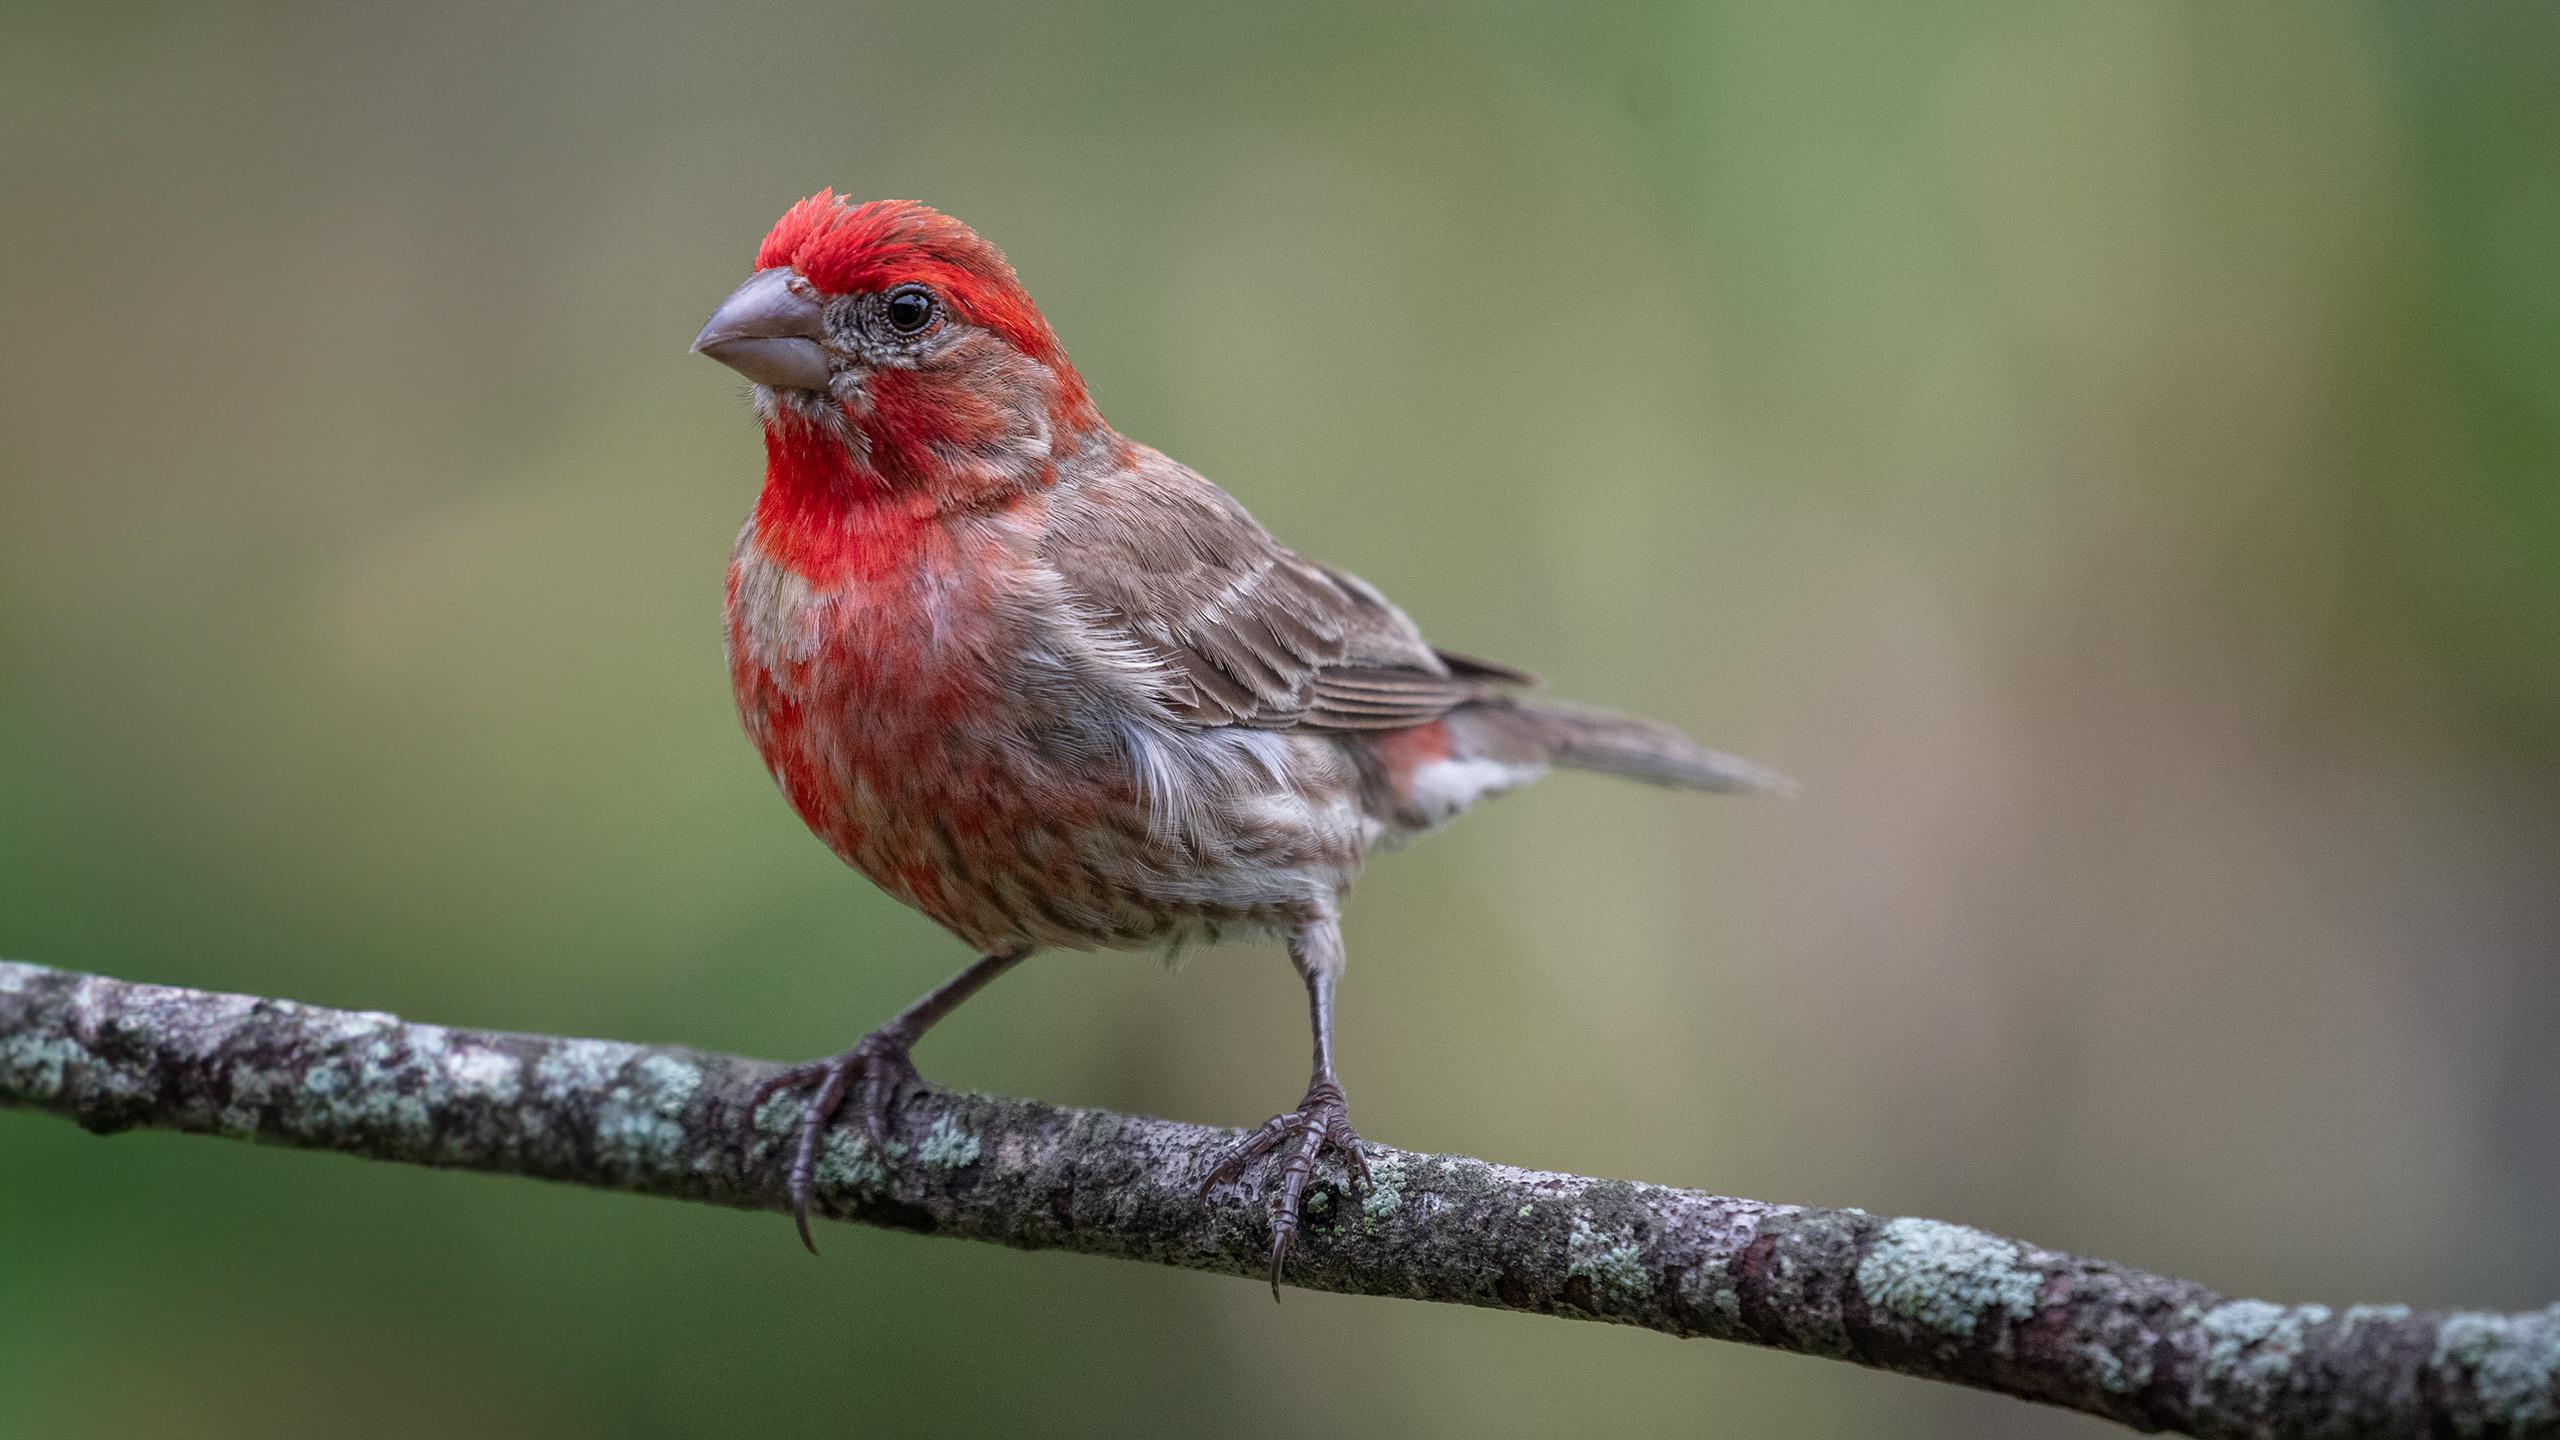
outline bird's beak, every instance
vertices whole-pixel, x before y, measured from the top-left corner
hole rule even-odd
[[[790,267],[779,266],[759,271],[724,300],[694,340],[691,349],[728,366],[758,384],[825,392],[830,382],[829,356],[819,341],[823,333],[821,308],[815,301],[791,286],[796,274]]]

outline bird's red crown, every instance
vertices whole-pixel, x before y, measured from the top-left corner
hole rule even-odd
[[[854,205],[826,189],[791,206],[766,236],[755,261],[758,269],[788,265],[828,295],[873,292],[912,282],[931,286],[960,318],[1003,336],[1025,354],[1056,365],[1064,360],[1055,336],[1002,254],[963,223],[915,201],[883,199]]]

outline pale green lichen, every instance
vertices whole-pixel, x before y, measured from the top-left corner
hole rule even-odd
[[[2442,1321],[2432,1363],[2440,1371],[2456,1368],[2468,1373],[2482,1407],[2481,1419],[2492,1433],[2536,1434],[2560,1422],[2560,1304],[2546,1310],[2518,1316],[2455,1314]],[[2482,1427],[2464,1423],[2457,1433],[2482,1433]]]
[[[1680,1275],[1679,1290],[1683,1302],[1692,1309],[1704,1311],[1726,1327],[1738,1326],[1741,1316],[1741,1297],[1727,1270],[1721,1266],[1706,1265],[1688,1268]]]
[[[2100,1387],[2110,1393],[2123,1394],[2137,1388],[2129,1379],[2123,1362],[2113,1351],[2101,1346],[2092,1345],[2084,1348],[2083,1352]]]
[[[483,1100],[502,1106],[515,1104],[520,1092],[517,1061],[505,1054],[485,1048],[456,1046],[444,1068],[459,1096]]]
[[[850,1130],[839,1128],[829,1131],[821,1143],[816,1170],[816,1178],[821,1188],[844,1189],[876,1194],[888,1186],[890,1178],[888,1171],[866,1137]],[[890,1145],[892,1158],[903,1153],[905,1147],[893,1140]]]
[[[2308,1345],[2308,1330],[2331,1321],[2333,1311],[2319,1304],[2287,1307],[2255,1299],[2225,1302],[2202,1315],[2196,1323],[2209,1342],[2202,1362],[2204,1382],[2232,1384],[2254,1394],[2269,1394],[2282,1386]]]
[[[1631,1233],[1621,1230],[1601,1231],[1584,1216],[1576,1216],[1568,1239],[1567,1274],[1588,1279],[1599,1293],[1615,1301],[1632,1303],[1648,1299],[1653,1294],[1653,1280],[1642,1264],[1640,1248]]]
[[[9,1094],[49,1098],[60,1093],[71,1066],[84,1057],[83,1048],[69,1038],[36,1034],[19,1034],[0,1038],[0,1084]]]
[[[279,1076],[273,1071],[244,1066],[231,1076],[230,1101],[217,1117],[222,1132],[235,1138],[252,1137],[259,1133],[267,1106],[277,1099],[281,1089]]]
[[[335,1015],[314,1011],[307,1020],[326,1056],[300,1072],[245,1070],[235,1077],[235,1091],[262,1098],[293,1092],[289,1127],[297,1133],[385,1132],[407,1145],[423,1144],[431,1135],[433,1116],[421,1079],[435,1075],[445,1046],[445,1033],[428,1026],[407,1030],[392,1016],[370,1012]]]
[[[1370,1172],[1371,1187],[1362,1204],[1364,1229],[1373,1234],[1378,1224],[1391,1218],[1404,1204],[1403,1189],[1408,1180],[1406,1161],[1399,1155],[1388,1155],[1373,1166]]]
[[[2043,1278],[2038,1271],[2020,1264],[2018,1247],[2012,1242],[1965,1227],[1928,1219],[1898,1218],[1884,1223],[1856,1270],[1856,1282],[1872,1308],[1884,1310],[1950,1337],[1970,1338],[1986,1315],[1997,1309],[2016,1322],[2033,1315]]]
[[[635,1063],[617,1067],[595,1111],[595,1131],[599,1154],[606,1160],[635,1168],[669,1164],[684,1155],[686,1136],[684,1111],[704,1080],[698,1068],[665,1054],[642,1054]]]
[[[929,1166],[953,1168],[974,1163],[981,1155],[981,1142],[950,1115],[939,1116],[916,1151],[917,1159]]]
[[[628,1056],[626,1048],[603,1041],[579,1039],[560,1042],[546,1049],[533,1068],[531,1079],[537,1097],[548,1104],[560,1104],[603,1089],[611,1084]]]
[[[358,1092],[387,1091],[415,1091],[400,1098],[410,1103],[395,1106],[398,1122],[411,1131],[427,1128],[432,1118],[426,1092],[434,1087],[446,1051],[444,1032],[428,1029],[403,1034],[393,1017],[383,1016],[383,1024],[351,1052],[353,1083]]]

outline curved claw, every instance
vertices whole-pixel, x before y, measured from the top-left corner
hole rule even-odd
[[[1239,1177],[1250,1164],[1275,1149],[1299,1118],[1293,1113],[1274,1117],[1232,1148],[1224,1159],[1209,1171],[1199,1189],[1199,1198],[1205,1203],[1215,1189]]]
[[[1348,1123],[1346,1102],[1337,1084],[1319,1076],[1295,1111],[1275,1116],[1243,1140],[1207,1175],[1199,1191],[1204,1202],[1215,1188],[1237,1177],[1253,1162],[1287,1147],[1282,1159],[1265,1181],[1272,1215],[1272,1240],[1269,1274],[1275,1300],[1303,1222],[1303,1198],[1325,1149],[1339,1151],[1354,1192],[1365,1199],[1373,1187],[1360,1138]]]
[[[883,1029],[867,1036],[853,1048],[835,1057],[795,1067],[760,1084],[748,1097],[741,1160],[752,1155],[756,1114],[775,1094],[817,1085],[796,1125],[796,1137],[786,1178],[798,1238],[812,1254],[818,1253],[809,1223],[818,1163],[825,1136],[849,1094],[859,1093],[865,1132],[875,1150],[885,1156],[890,1118],[905,1086],[921,1083],[909,1057],[913,1040]]]
[[[1366,1202],[1374,1192],[1374,1183],[1358,1136],[1345,1123],[1342,1128],[1347,1136],[1348,1143],[1341,1146],[1347,1175],[1356,1196]]]

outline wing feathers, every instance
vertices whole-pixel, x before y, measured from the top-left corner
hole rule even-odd
[[[1092,617],[1161,659],[1175,717],[1191,724],[1367,730],[1422,724],[1462,703],[1534,681],[1520,671],[1433,649],[1408,618],[1367,582],[1281,548],[1234,499],[1177,463],[1142,447],[1130,461],[1063,490],[1055,502],[1043,554]]]

